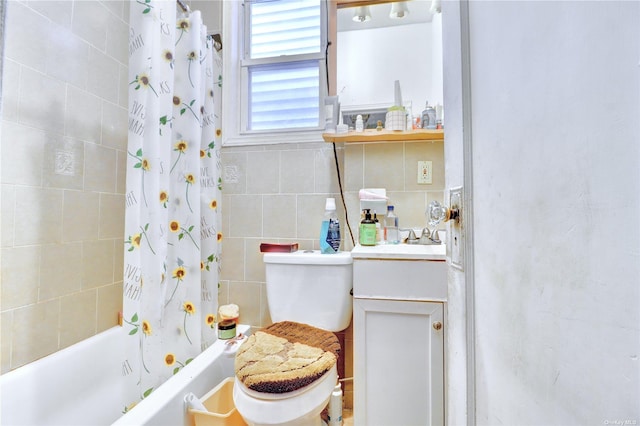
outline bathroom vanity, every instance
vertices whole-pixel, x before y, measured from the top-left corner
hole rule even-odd
[[[445,309],[447,290],[447,271],[444,245],[400,245],[357,246],[352,250],[354,297],[353,301],[354,375],[354,425],[444,425],[444,345]]]

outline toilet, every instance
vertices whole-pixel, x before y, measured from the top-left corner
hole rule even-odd
[[[267,300],[273,323],[291,321],[333,332],[342,331],[348,327],[352,317],[352,259],[349,252],[341,252],[334,254],[322,254],[318,251],[298,251],[290,253],[264,253],[263,260],[265,264]],[[334,363],[332,368],[319,378],[304,387],[285,393],[278,394],[257,392],[247,387],[236,376],[234,385],[233,398],[237,410],[249,425],[319,426],[324,424],[321,418],[321,412],[326,406],[338,379],[337,367]]]

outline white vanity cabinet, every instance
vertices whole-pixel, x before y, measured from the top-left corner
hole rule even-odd
[[[354,425],[379,426],[444,425],[444,337],[447,272],[444,246],[399,246],[357,247],[353,249],[354,309],[353,327],[354,353]]]

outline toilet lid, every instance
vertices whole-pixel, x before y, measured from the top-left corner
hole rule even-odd
[[[287,321],[283,321],[271,325],[251,335],[239,348],[235,360],[235,372],[238,379],[248,390],[261,394],[283,394],[292,392],[310,385],[317,381],[336,365],[337,357],[340,347],[337,337],[331,332],[303,324]]]

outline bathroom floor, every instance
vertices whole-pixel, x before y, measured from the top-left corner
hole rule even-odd
[[[353,414],[351,410],[346,409],[344,410],[343,411],[343,426],[353,426],[354,422],[353,421]]]

